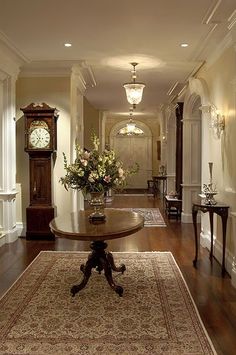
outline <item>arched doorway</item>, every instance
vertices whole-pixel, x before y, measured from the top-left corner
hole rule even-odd
[[[128,188],[147,188],[147,180],[151,178],[152,172],[152,134],[150,128],[144,123],[139,121],[135,121],[136,127],[144,132],[140,135],[125,135],[119,134],[120,130],[125,127],[128,122],[130,122],[127,119],[116,124],[112,129],[110,135],[110,143],[111,149],[113,149],[123,162],[126,168],[133,165],[138,162],[139,168],[138,173],[133,176],[129,177],[128,182]]]
[[[183,124],[183,182],[182,197],[183,201],[182,210],[183,208],[181,219],[184,223],[192,223],[192,203],[197,197],[201,190],[202,178],[202,173],[203,167],[202,168],[203,153],[207,156],[207,148],[204,146],[204,153],[202,150],[203,132],[207,132],[204,126],[206,123],[203,107],[209,106],[208,91],[204,80],[191,78],[189,81],[189,87],[185,97],[184,105]]]

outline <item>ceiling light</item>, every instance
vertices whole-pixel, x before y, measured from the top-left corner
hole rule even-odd
[[[133,114],[133,108],[131,108],[130,111],[129,116],[130,116],[129,120],[126,125],[119,130],[118,134],[122,136],[137,136],[144,135],[144,131],[136,126],[136,125],[132,118]]]
[[[136,105],[140,103],[142,99],[143,90],[145,86],[145,84],[144,83],[136,82],[136,78],[137,78],[136,74],[136,70],[135,67],[139,64],[134,62],[133,63],[129,63],[133,66],[132,72],[131,70],[132,75],[132,79],[133,81],[129,83],[126,83],[122,86],[125,88],[126,92],[127,99],[129,103],[133,105],[134,109],[136,106]]]
[[[126,126],[127,128],[127,133],[129,134],[133,134],[136,127],[136,125],[132,119],[133,113],[133,111],[131,107],[129,115],[130,117],[129,121]]]
[[[181,47],[188,47],[188,44],[187,43],[183,43],[182,42]]]
[[[127,133],[129,134],[133,134],[135,130],[136,126],[136,125],[132,119],[132,116],[130,116],[130,119],[126,126],[127,128]]]
[[[67,47],[71,47],[73,45],[70,43],[65,43],[64,46]]]

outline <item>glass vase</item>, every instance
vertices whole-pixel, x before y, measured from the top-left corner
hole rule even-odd
[[[89,218],[93,221],[105,221],[104,204],[104,193],[102,192],[90,192],[90,196],[89,203],[92,208],[93,206],[93,211],[89,216]]]

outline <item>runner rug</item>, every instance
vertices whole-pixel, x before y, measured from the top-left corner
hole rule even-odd
[[[115,264],[123,263],[127,266],[124,274],[116,273],[113,280],[124,288],[123,297],[119,297],[109,286],[103,274],[93,270],[87,286],[73,297],[70,293],[70,289],[73,284],[78,282],[81,276],[79,269],[80,264],[85,262],[88,254],[84,252],[41,252],[0,301],[0,353],[5,355],[20,354],[86,355],[97,354],[107,355],[120,354],[125,355],[196,354],[215,354],[212,344],[201,321],[182,275],[171,253],[167,252],[113,253]]]
[[[127,210],[139,213],[140,214],[144,217],[144,226],[147,227],[166,227],[166,225],[163,217],[159,209],[160,208],[120,208],[123,210]]]

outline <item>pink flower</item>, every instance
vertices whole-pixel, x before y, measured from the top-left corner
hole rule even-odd
[[[105,176],[103,180],[108,183],[112,180],[111,179],[110,175],[106,176]]]
[[[81,162],[83,166],[87,166],[88,165],[88,161],[84,159],[81,159]]]
[[[85,159],[89,159],[90,155],[90,152],[86,151],[84,153],[84,157]]]

